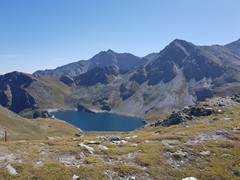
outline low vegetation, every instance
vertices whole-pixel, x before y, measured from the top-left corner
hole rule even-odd
[[[211,180],[240,179],[240,107],[238,103],[233,103],[222,106],[211,105],[211,107],[222,111],[217,111],[211,115],[200,117],[196,120],[182,124],[168,127],[158,127],[149,125],[143,129],[125,133],[117,132],[81,132],[73,127],[64,123],[64,122],[52,119],[38,119],[34,122],[39,125],[37,131],[29,136],[12,137],[8,142],[0,141],[0,179],[32,179],[47,180],[72,179],[74,175],[80,179],[179,179],[192,176],[202,180]],[[17,171],[17,175],[11,175],[5,167],[9,164]],[[89,151],[87,148],[79,146],[80,142],[95,150]],[[108,149],[100,148],[104,147]]]

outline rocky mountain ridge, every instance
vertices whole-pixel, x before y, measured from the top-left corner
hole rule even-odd
[[[68,109],[75,109],[79,106],[83,107],[92,111],[104,111],[153,119],[157,119],[159,115],[168,113],[174,110],[178,110],[186,106],[195,104],[197,102],[216,95],[223,96],[229,95],[237,92],[240,86],[240,57],[237,52],[239,40],[224,46],[217,45],[209,46],[198,46],[183,40],[176,39],[157,54],[150,55],[151,60],[144,60],[128,53],[120,54],[112,51],[102,52],[95,56],[89,61],[92,67],[86,72],[80,75],[76,75],[75,69],[70,66],[66,66],[69,71],[75,73],[73,77],[67,73],[62,76],[52,76],[58,71],[53,70],[51,76],[43,75],[28,75],[21,73],[10,73],[0,77],[1,88],[0,89],[1,104],[18,113],[25,109],[34,109],[34,107],[45,109],[59,108]],[[22,106],[18,98],[22,98],[21,102],[25,102],[26,106]],[[26,79],[23,83],[21,79]],[[24,107],[19,110],[18,107]]]
[[[118,69],[125,70],[129,70],[134,68],[143,64],[154,56],[153,54],[151,57],[145,58],[141,58],[133,55],[129,53],[117,53],[112,50],[109,49],[108,51],[102,51],[88,60],[83,60],[65,65],[57,68],[53,70],[41,70],[34,72],[34,75],[43,75],[58,76],[67,75],[72,77],[80,75],[85,73],[95,68],[100,67],[106,67],[110,66],[115,68]]]
[[[240,57],[233,53],[223,46],[216,45],[212,46],[197,46],[191,43],[181,40],[175,40],[158,54],[155,59],[124,74],[115,75],[111,82],[106,84],[97,83],[93,86],[84,87],[80,85],[73,88],[73,94],[67,98],[67,102],[74,102],[74,99],[90,109],[100,109],[107,106],[110,111],[124,114],[145,116],[145,114],[152,113],[176,110],[188,105],[192,105],[199,101],[218,95],[226,95],[235,93],[239,86],[240,80]]]

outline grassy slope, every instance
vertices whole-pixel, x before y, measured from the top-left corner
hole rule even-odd
[[[0,164],[3,167],[10,162],[19,174],[16,176],[10,176],[4,168],[0,169],[0,179],[70,179],[75,174],[81,177],[79,179],[108,179],[110,176],[115,179],[126,179],[134,175],[138,179],[179,179],[189,176],[193,176],[199,179],[204,179],[208,180],[215,179],[240,179],[240,105],[232,107],[221,107],[223,113],[217,113],[207,117],[201,117],[196,121],[186,125],[177,125],[166,128],[160,127],[153,127],[128,133],[102,133],[92,132],[84,133],[84,137],[78,138],[73,141],[74,136],[69,134],[64,136],[59,140],[43,140],[41,136],[35,137],[30,140],[25,142],[17,141],[11,141],[7,143],[0,142],[0,152],[6,152],[15,156],[12,160],[5,159]],[[91,154],[82,147],[76,145],[81,142],[86,143],[87,140],[99,140],[97,136],[104,136],[107,138],[111,136],[117,136],[128,141],[128,143],[120,145],[115,145],[105,140],[101,140],[101,144],[109,147],[109,150],[102,150],[98,149],[97,145],[89,145],[95,148],[95,152]],[[47,128],[50,134],[49,124],[42,123],[42,128]],[[62,131],[53,131],[55,136],[60,136]],[[205,151],[210,151],[209,155],[200,155]],[[132,139],[126,138],[137,134],[137,138]],[[131,147],[133,143],[137,144],[137,147]]]
[[[36,90],[36,88],[39,88],[39,85],[35,86],[33,84],[29,87],[27,89],[30,94],[37,99],[41,107],[56,108],[65,108],[65,103],[64,101],[65,97],[71,93],[71,88],[65,84],[60,81],[58,77],[44,76],[35,77],[31,75],[28,76],[30,76],[46,86],[50,89],[49,93],[53,93],[49,95],[51,96],[45,98],[39,97],[39,95]]]
[[[1,106],[0,107],[0,138],[4,139],[3,138],[4,134],[4,130],[8,132],[9,140],[24,139],[33,139],[46,138],[46,136],[61,135],[71,135],[79,131],[74,127],[62,121],[53,119],[34,119],[32,120],[23,118],[5,108]]]

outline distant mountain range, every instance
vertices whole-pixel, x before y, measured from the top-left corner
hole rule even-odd
[[[153,56],[148,56],[145,58],[141,58],[133,55],[129,53],[117,53],[111,50],[107,50],[109,51],[103,51],[93,57],[87,61],[83,60],[65,65],[57,68],[53,70],[40,70],[35,72],[34,74],[37,75],[44,75],[59,76],[63,75],[76,76],[87,72],[88,71],[97,67],[107,67],[109,66],[114,67],[117,69],[125,70],[129,70],[141,65],[142,65],[148,61]]]
[[[57,108],[76,108],[80,105],[88,109],[95,111],[103,110],[127,115],[125,114],[153,119],[162,114],[168,113],[173,110],[177,110],[184,107],[214,96],[221,96],[231,94],[239,91],[240,85],[240,39],[224,46],[217,45],[207,46],[198,46],[183,40],[176,39],[158,53],[153,53],[142,58],[133,55],[129,53],[120,54],[110,50],[101,52],[87,61],[80,61],[59,67],[53,70],[36,71],[33,75],[15,72],[0,76],[0,101],[1,105],[21,114],[26,115],[29,110]]]

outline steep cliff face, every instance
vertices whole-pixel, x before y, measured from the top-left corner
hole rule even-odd
[[[33,82],[33,79],[26,75],[22,73],[17,72],[13,72],[2,76],[0,76],[0,88],[1,86],[0,93],[0,101],[1,105],[17,113],[18,113],[23,110],[29,108],[33,108],[37,105],[34,99],[25,89],[26,88]]]

